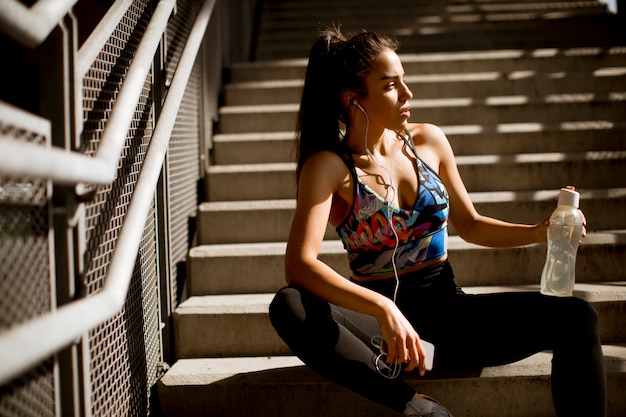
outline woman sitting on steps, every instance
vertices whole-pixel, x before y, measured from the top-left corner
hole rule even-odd
[[[289,285],[277,293],[269,311],[274,328],[297,356],[316,372],[368,398],[409,416],[451,416],[445,407],[432,398],[418,393],[397,374],[416,370],[424,376],[428,359],[426,339],[435,346],[434,368],[460,370],[511,363],[544,350],[553,350],[552,390],[554,406],[559,417],[603,417],[606,413],[605,373],[595,311],[587,302],[573,297],[558,298],[531,292],[468,295],[456,284],[447,253],[447,224],[449,220],[463,240],[490,247],[511,247],[546,241],[547,219],[535,225],[512,224],[477,214],[460,176],[449,141],[438,127],[424,123],[409,123],[411,92],[404,81],[404,70],[393,39],[366,32],[345,38],[337,28],[322,32],[312,48],[307,69],[298,122],[297,206],[288,242],[286,256],[286,279]],[[317,258],[328,222],[334,226],[347,252],[352,275],[349,281]],[[555,327],[544,318],[549,317],[561,325]]]

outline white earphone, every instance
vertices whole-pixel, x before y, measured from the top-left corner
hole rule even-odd
[[[394,193],[397,193],[393,182],[392,170],[393,172],[393,160],[389,157],[390,167],[388,168],[378,161],[376,157],[372,154],[367,145],[368,132],[370,120],[368,114],[363,107],[359,104],[357,99],[353,99],[351,103],[359,108],[360,111],[365,115],[366,123],[364,145],[366,152],[373,162],[385,171],[386,171],[389,177],[389,184]],[[390,206],[388,206],[388,210],[387,218],[390,223],[390,227],[395,237],[395,245],[392,256],[392,261],[396,285],[394,290],[393,299],[394,303],[396,302],[399,285],[399,279],[396,266],[395,258],[398,250],[399,238],[393,223],[393,219]]]
[[[367,113],[364,108],[360,105],[356,99],[355,99],[351,101],[351,105],[352,104],[358,107],[359,110],[366,115],[367,118]],[[369,123],[369,120],[368,121]]]
[[[369,128],[369,116],[363,107],[359,104],[357,99],[353,99],[350,104],[357,106],[361,112],[365,115],[366,120],[365,137],[364,146],[367,154],[375,164],[382,168],[389,176],[389,184],[395,194],[396,191],[393,182],[393,177],[391,173],[393,170],[393,161],[390,157],[390,165],[389,169],[377,161],[375,156],[371,153],[367,145],[368,132]],[[401,367],[396,364],[392,364],[388,371],[378,366],[381,359],[386,354],[382,349],[382,342],[383,340],[381,336],[374,336],[371,341],[372,345],[380,350],[380,354],[376,358],[375,366],[380,375],[389,379],[394,379],[400,375],[401,371]],[[395,284],[393,294],[393,302],[396,302],[400,283],[395,260],[399,246],[399,237],[395,228],[390,206],[388,205],[388,210],[387,217],[390,224],[390,228],[395,238],[395,246],[391,258],[394,274]]]

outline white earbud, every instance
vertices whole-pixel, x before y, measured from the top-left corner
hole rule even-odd
[[[358,109],[367,116],[367,113],[364,108],[360,105],[356,99],[354,99],[351,103],[356,106],[357,106]],[[368,122],[369,124],[369,119]]]

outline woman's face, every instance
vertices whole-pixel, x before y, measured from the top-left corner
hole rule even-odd
[[[398,56],[394,51],[388,50],[381,54],[374,64],[372,70],[365,79],[366,95],[357,99],[359,103],[368,114],[370,127],[386,128],[397,131],[405,128],[410,115],[410,106],[408,101],[414,96],[404,81],[404,69]]]

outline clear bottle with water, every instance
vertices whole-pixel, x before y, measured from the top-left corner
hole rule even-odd
[[[578,209],[579,205],[579,192],[563,188],[559,194],[558,206],[551,216],[548,231],[548,240],[547,255],[541,278],[541,293],[554,296],[572,296],[575,282],[575,263],[577,251],[582,234],[582,216]]]

